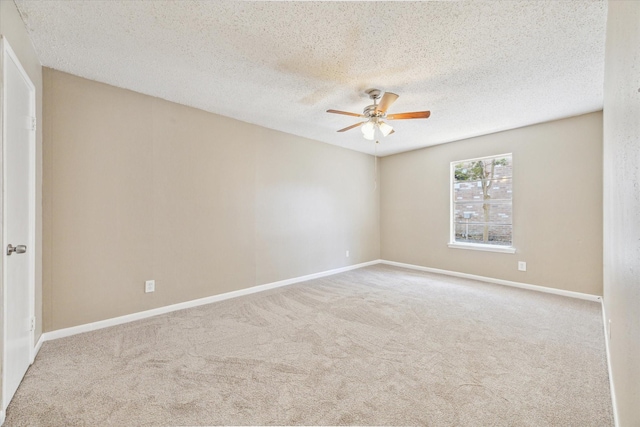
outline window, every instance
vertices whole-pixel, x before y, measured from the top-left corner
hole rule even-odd
[[[494,156],[460,161],[451,163],[451,193],[452,197],[451,210],[451,235],[449,247],[514,253],[516,249],[512,248],[512,154]]]

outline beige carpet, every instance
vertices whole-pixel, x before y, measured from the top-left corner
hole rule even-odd
[[[613,426],[600,304],[461,279],[379,265],[282,288],[45,343],[7,411],[7,426],[98,426],[233,425],[344,425],[507,426]]]

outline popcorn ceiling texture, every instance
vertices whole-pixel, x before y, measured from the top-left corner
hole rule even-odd
[[[390,112],[432,110],[431,119],[392,122],[397,132],[378,144],[379,156],[598,110],[603,106],[604,45],[607,5],[606,1],[319,2],[139,1],[45,1],[15,0],[44,66],[274,129],[369,153],[375,145],[365,140],[357,129],[343,134],[335,131],[356,122],[355,118],[326,114],[328,108],[359,112],[371,102],[362,91],[374,87],[401,95]]]

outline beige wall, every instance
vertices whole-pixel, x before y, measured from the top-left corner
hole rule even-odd
[[[345,263],[345,251],[349,249],[351,264],[380,258],[379,221],[379,191],[375,184],[374,157],[348,150],[336,150],[330,145],[306,140],[290,135],[258,128],[260,132],[260,143],[257,147],[256,190],[256,283],[265,283],[306,274],[312,271],[328,270]]]
[[[36,107],[37,123],[42,124],[42,68],[36,53],[32,45],[22,20],[13,1],[0,0],[0,33],[8,42],[36,88]],[[36,140],[36,246],[33,250],[35,251],[36,266],[35,287],[35,306],[36,320],[35,341],[39,339],[42,332],[42,284],[42,203],[42,161],[43,157],[42,146],[42,126],[38,125]],[[2,319],[0,315],[0,331],[3,330]],[[0,274],[0,285],[2,280],[2,274]],[[0,359],[3,354],[0,350]],[[2,209],[0,205],[0,214]],[[0,230],[2,226],[0,222]]]
[[[382,259],[598,295],[602,295],[602,114],[598,112],[436,146],[383,158],[381,166],[381,237]],[[448,248],[450,208],[450,162],[465,159],[513,152],[513,238],[516,254],[497,253]],[[527,261],[527,272],[517,271],[517,261]]]
[[[257,126],[44,68],[45,103],[45,244],[44,329],[49,331],[367,261],[379,258],[378,191],[374,191],[374,159],[370,156]],[[156,279],[156,293],[145,294],[143,290],[145,279]]]
[[[605,71],[604,126],[604,302],[607,316],[610,321],[610,358],[620,426],[640,426],[640,78],[640,56],[637,51],[640,44],[640,3],[635,1],[613,1],[609,3],[608,14]]]

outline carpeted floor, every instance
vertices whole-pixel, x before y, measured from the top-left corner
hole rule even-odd
[[[7,411],[6,426],[47,426],[286,425],[345,425],[506,426],[613,426],[600,304],[580,300],[381,265],[377,265],[324,278],[45,343]]]

